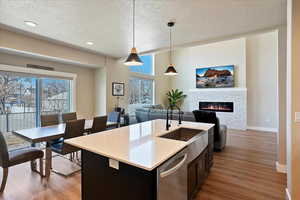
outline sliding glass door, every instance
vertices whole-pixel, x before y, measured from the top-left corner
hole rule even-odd
[[[71,108],[71,80],[66,80],[42,77],[35,77],[30,75],[0,71],[0,132],[10,132],[14,130],[36,127],[40,125],[40,115],[43,114],[70,112]]]
[[[40,82],[41,88],[41,113],[44,114],[57,113],[61,113],[70,112],[71,108],[71,93],[70,80],[66,80],[52,79],[46,78],[44,79],[40,79],[41,83]]]
[[[8,72],[0,72],[0,131],[5,132],[25,128],[35,127],[36,123],[36,81],[33,77],[23,76],[22,75]]]

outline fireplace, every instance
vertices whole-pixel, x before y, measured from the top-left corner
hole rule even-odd
[[[234,112],[234,103],[232,102],[199,102],[199,110],[207,111],[224,112]]]

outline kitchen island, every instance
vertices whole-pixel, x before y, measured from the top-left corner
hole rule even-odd
[[[213,132],[213,124],[190,122],[183,122],[179,126],[177,121],[171,121],[172,126],[166,131],[166,120],[154,120],[102,132],[65,141],[67,143],[82,149],[82,200],[89,200],[99,199],[112,200],[165,200],[170,199],[174,200],[178,199],[183,200],[191,199],[196,190],[198,189],[201,181],[207,176],[212,158],[212,147],[209,147],[209,137]]]

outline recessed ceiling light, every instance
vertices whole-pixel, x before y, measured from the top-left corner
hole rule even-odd
[[[36,27],[37,25],[38,24],[32,21],[24,21],[24,23],[28,26],[32,27]]]
[[[87,45],[93,45],[95,43],[88,41],[90,42],[86,42]]]

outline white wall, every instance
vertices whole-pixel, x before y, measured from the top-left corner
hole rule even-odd
[[[278,77],[277,71],[278,59],[278,31],[275,31],[267,33],[259,34],[251,36],[246,39],[246,51],[247,69],[246,73],[247,77],[248,101],[248,114],[247,118],[249,127],[260,128],[269,128],[270,130],[274,129],[274,131],[278,131],[278,99],[277,88]]]
[[[6,30],[0,28],[0,50],[4,48],[20,51],[25,53],[34,54],[40,55],[41,57],[54,58],[79,63],[83,65],[88,65],[96,67],[102,67],[106,58],[102,55],[85,51],[80,49],[71,48],[61,44],[55,43],[21,34]]]
[[[107,68],[105,67],[101,67],[103,68],[96,69],[94,75],[95,94],[95,116],[101,116],[106,115],[107,111],[107,88]]]
[[[117,98],[113,96],[112,95],[112,82],[123,82],[125,85],[125,95],[124,97],[120,97],[119,106],[123,107],[126,109],[128,105],[129,99],[129,89],[128,85],[129,79],[129,70],[128,66],[126,66],[120,61],[111,62],[106,65],[107,69],[107,112],[111,112],[117,103]]]
[[[287,53],[287,167],[288,191],[291,196],[291,200],[300,200],[300,167],[299,169],[300,163],[300,123],[295,121],[295,113],[300,111],[300,81],[299,77],[300,71],[300,59],[299,55],[300,49],[300,1],[294,0],[288,0],[288,32],[287,36],[288,40]]]
[[[246,88],[246,55],[245,46],[246,42],[244,38],[240,38],[242,39],[237,39],[198,46],[180,49],[176,50],[173,55],[175,67],[179,74],[178,76],[171,78],[171,87],[175,89],[177,88],[184,91],[187,94],[190,89],[196,89],[196,79],[195,75],[196,71],[196,68],[224,65],[235,65],[235,87],[239,87]],[[182,108],[184,110],[188,110],[188,99],[183,103]]]
[[[260,128],[275,131],[278,129],[278,88],[277,84],[278,46],[278,31],[270,31],[270,32],[253,35],[242,38],[218,42],[198,46],[179,49],[174,52],[174,63],[179,75],[175,77],[171,78],[171,88],[177,88],[182,90],[187,94],[190,89],[196,89],[195,76],[195,72],[196,68],[223,65],[235,65],[235,87],[248,88],[247,102],[247,125],[253,128]],[[182,110],[189,110],[188,103],[190,99],[186,99],[182,106]]]
[[[168,52],[165,53],[155,54],[155,58],[154,56],[155,62],[155,86],[156,90],[155,91],[155,104],[161,104],[166,106],[168,103],[166,96],[166,94],[170,89],[171,82],[169,77],[165,75],[164,74],[164,73],[166,70],[169,63]]]

